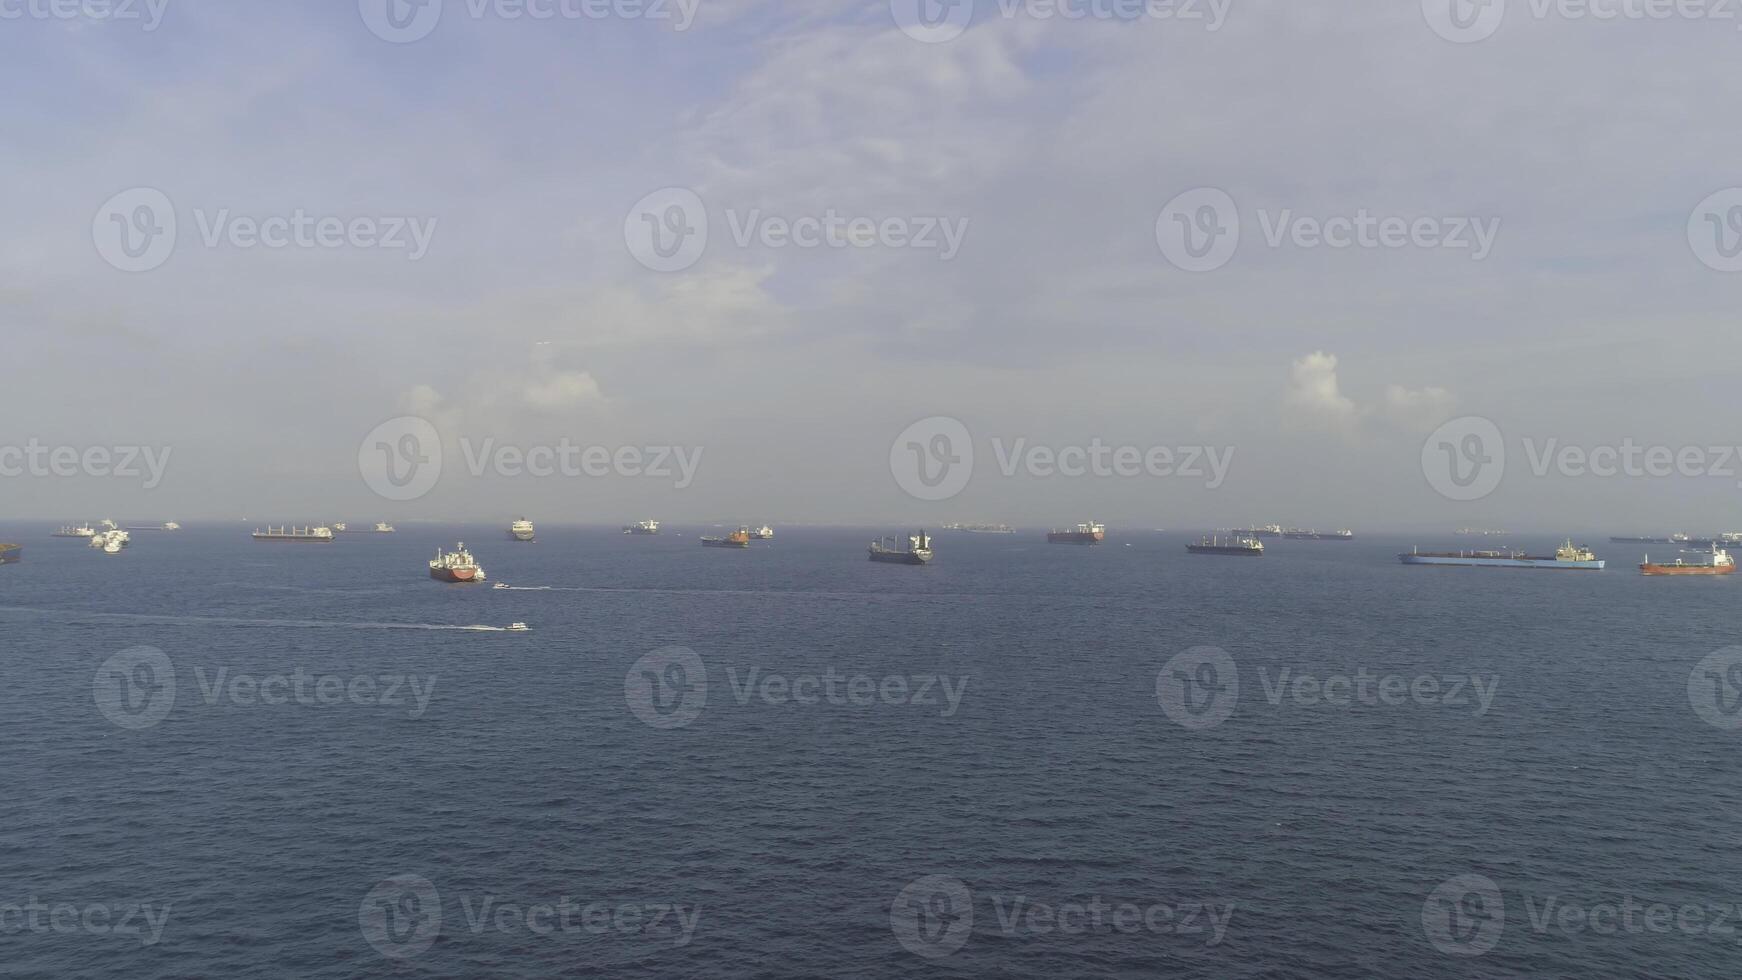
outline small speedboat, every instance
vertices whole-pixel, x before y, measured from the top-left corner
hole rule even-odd
[[[529,631],[529,626],[523,622],[514,622],[507,629],[508,631],[521,632]]]
[[[493,589],[509,589],[511,586],[508,584],[503,582],[499,582],[494,584]]]

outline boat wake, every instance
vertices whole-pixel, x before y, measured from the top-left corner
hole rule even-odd
[[[469,625],[375,622],[350,622],[280,619],[253,619],[249,618],[98,612],[9,606],[0,608],[0,613],[16,613],[59,617],[66,625],[82,625],[88,622],[118,621],[159,623],[167,625],[204,625],[281,628],[326,628],[337,629],[508,632],[508,628],[484,625]]]

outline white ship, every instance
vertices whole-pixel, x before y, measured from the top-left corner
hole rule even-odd
[[[336,522],[330,525],[331,529],[334,533],[346,533],[348,530],[348,524],[343,522]]]
[[[390,524],[386,522],[380,522],[376,524],[374,529],[375,533],[395,533],[395,528]]]
[[[130,544],[130,535],[125,530],[113,529],[96,534],[91,537],[89,546],[106,554],[118,554]]]
[[[532,542],[535,537],[535,528],[533,522],[524,518],[518,518],[511,523],[508,533],[512,539],[523,542]]]
[[[97,532],[87,523],[74,526],[65,526],[56,531],[52,536],[59,537],[84,538],[92,538]]]
[[[774,534],[772,527],[765,524],[759,528],[753,529],[750,533],[751,540],[769,540],[773,538]]]

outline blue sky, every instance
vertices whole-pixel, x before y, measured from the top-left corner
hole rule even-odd
[[[888,2],[701,1],[687,31],[639,18],[505,20],[448,0],[434,32],[414,43],[388,43],[369,31],[358,5],[169,1],[158,28],[31,17],[0,20],[8,220],[0,231],[0,322],[8,371],[0,443],[174,445],[171,475],[149,493],[113,479],[7,479],[0,516],[488,517],[521,510],[553,520],[700,519],[754,513],[794,520],[1109,519],[1182,527],[1266,517],[1297,523],[1661,525],[1735,523],[1735,480],[1565,480],[1517,474],[1476,504],[1447,502],[1425,483],[1418,459],[1424,437],[1447,418],[1479,414],[1512,435],[1589,444],[1733,444],[1738,275],[1704,265],[1687,238],[1697,204],[1742,180],[1735,23],[1542,19],[1515,0],[1494,37],[1464,45],[1436,35],[1417,4],[1233,2],[1224,24],[1046,19],[981,0],[966,32],[941,44],[903,34]],[[408,411],[431,417],[447,438],[707,446],[697,484],[681,491],[632,480],[446,480],[425,499],[388,506],[357,478],[356,443],[373,425]],[[1181,481],[1016,479],[980,472],[965,493],[942,504],[914,501],[891,478],[886,455],[896,432],[924,416],[958,417],[980,438],[1237,447],[1233,476],[1215,491]],[[1265,223],[1363,214],[1495,223],[1493,249],[1271,247]],[[269,249],[203,241],[202,222],[302,214],[342,220],[414,220],[433,226],[427,254],[365,246]],[[830,213],[879,221],[966,223],[958,253],[895,245],[805,249],[733,241],[736,223]],[[1157,215],[1192,188],[1221,188],[1239,209],[1242,244],[1224,268],[1184,272],[1157,246]],[[675,273],[644,268],[625,241],[625,215],[651,191],[692,189],[710,219],[706,253]],[[93,215],[130,188],[161,190],[179,223],[174,254],[149,272],[121,272],[94,245]]]

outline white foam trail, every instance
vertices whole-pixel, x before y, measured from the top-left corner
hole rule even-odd
[[[0,612],[61,616],[70,624],[76,625],[82,620],[111,620],[161,623],[171,625],[222,625],[291,628],[319,628],[448,631],[484,631],[507,632],[506,628],[483,625],[465,625],[375,622],[346,622],[278,619],[260,619],[98,612],[20,607],[0,607]]]

